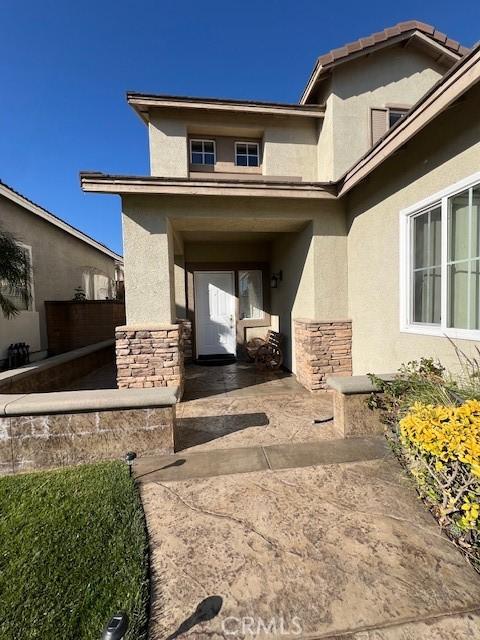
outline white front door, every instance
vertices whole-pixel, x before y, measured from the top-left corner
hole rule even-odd
[[[194,273],[195,291],[195,309],[196,343],[197,356],[205,355],[236,354],[235,284],[234,271],[199,271]]]

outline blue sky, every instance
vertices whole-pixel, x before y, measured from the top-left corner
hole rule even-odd
[[[0,179],[48,209],[115,250],[121,251],[120,199],[116,196],[82,194],[77,173],[83,169],[136,175],[148,173],[147,129],[125,102],[125,90],[296,102],[318,54],[401,21],[415,18],[430,23],[469,47],[480,39],[480,2],[473,0],[405,0],[391,5],[367,0],[328,3],[318,0],[171,1],[167,0],[83,0],[79,2],[54,0],[0,0]]]

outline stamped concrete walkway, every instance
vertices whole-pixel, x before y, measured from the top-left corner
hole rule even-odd
[[[257,372],[253,365],[244,362],[220,367],[191,365],[186,368],[186,385],[183,400],[177,407],[177,427],[180,435],[179,448],[198,451],[225,448],[324,440],[338,437],[333,426],[333,413],[332,396],[325,392],[309,393],[296,380],[294,376],[280,371],[271,373]],[[313,418],[326,421],[314,425]]]
[[[296,385],[294,379],[279,375],[264,379],[247,366],[237,368],[190,368],[186,399],[179,406],[180,423],[184,430],[184,449],[173,456],[138,460],[135,471],[140,484],[150,537],[153,594],[150,639],[270,640],[275,639],[423,640],[480,639],[480,576],[470,567],[455,547],[443,536],[381,438],[339,440],[330,421],[314,427],[311,417],[328,418],[331,413],[331,398],[326,394],[310,395]]]

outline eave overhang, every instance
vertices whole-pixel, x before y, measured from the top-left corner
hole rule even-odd
[[[332,183],[306,182],[291,182],[271,180],[265,181],[246,181],[230,179],[208,180],[157,177],[153,176],[133,176],[111,175],[93,172],[80,172],[81,187],[85,192],[104,193],[123,195],[168,195],[242,197],[255,197],[305,199],[336,199],[336,186]]]
[[[127,92],[127,102],[146,123],[149,119],[149,113],[151,109],[173,109],[193,112],[204,111],[226,112],[240,114],[254,114],[266,116],[279,116],[317,118],[324,118],[324,108],[319,106],[282,103],[274,103],[207,98],[199,98],[137,93],[133,92]]]

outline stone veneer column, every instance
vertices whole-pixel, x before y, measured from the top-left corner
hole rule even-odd
[[[141,388],[175,386],[179,386],[182,394],[184,383],[184,359],[182,333],[182,323],[177,324],[163,324],[144,326],[121,326],[116,328],[116,344],[117,384],[119,388]]]
[[[308,319],[294,320],[295,334],[295,349],[296,373],[298,381],[310,391],[326,388],[326,377],[332,374],[349,376],[352,372],[351,346],[352,338],[352,332],[351,321],[316,321]]]
[[[177,323],[182,324],[182,340],[184,359],[184,363],[192,362],[193,358],[192,337],[192,325],[191,321],[184,319],[177,319]]]

